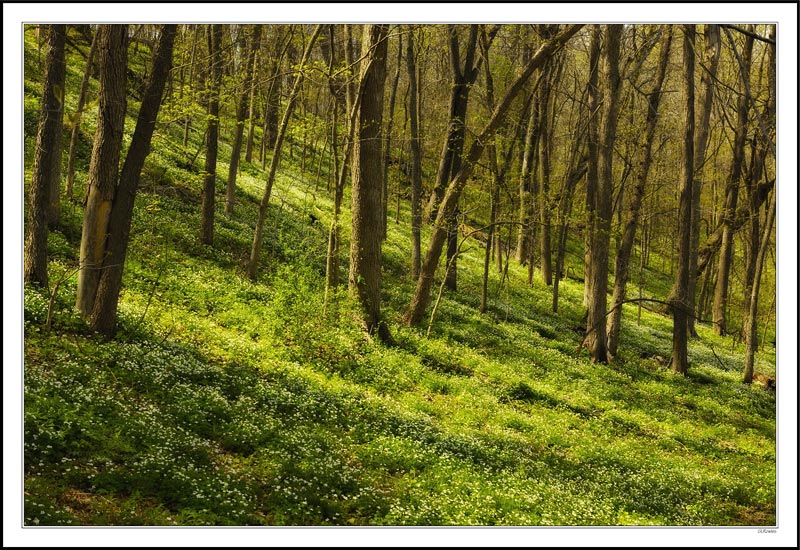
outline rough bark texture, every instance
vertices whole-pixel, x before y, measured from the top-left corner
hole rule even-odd
[[[409,103],[408,107],[410,124],[411,180],[411,222],[412,244],[411,255],[412,259],[411,278],[417,280],[420,272],[421,256],[421,195],[422,189],[420,131],[419,126],[419,97],[416,61],[414,47],[414,31],[410,30],[408,36],[408,42],[406,60],[409,83]]]
[[[700,237],[700,199],[704,179],[702,175],[705,162],[705,152],[708,139],[713,92],[720,54],[720,29],[718,25],[705,25],[704,32],[704,45],[701,64],[706,69],[701,71],[701,85],[699,110],[695,127],[696,132],[694,156],[694,177],[692,203],[691,238],[689,265],[688,307],[691,311],[695,312],[696,292],[698,276],[697,271]],[[695,320],[698,315],[694,314],[687,319],[690,335],[695,336]]]
[[[608,257],[610,241],[610,227],[612,212],[613,166],[613,151],[616,134],[621,83],[619,71],[619,56],[622,25],[606,25],[605,30],[606,46],[603,53],[603,95],[602,116],[603,124],[601,140],[598,146],[598,184],[594,202],[595,208],[594,234],[591,251],[591,275],[587,280],[589,287],[589,304],[588,308],[585,343],[590,351],[593,361],[605,363],[608,361],[606,330],[606,318],[608,275]]]
[[[93,71],[95,56],[98,42],[97,38],[98,34],[95,33],[92,40],[78,98],[78,103],[74,117],[69,146],[67,169],[67,175],[65,187],[66,194],[68,198],[72,199],[74,194],[75,160],[82,116],[90,77]]]
[[[204,169],[204,182],[202,200],[200,242],[207,245],[213,245],[214,229],[215,197],[215,186],[218,145],[219,121],[219,104],[222,75],[221,57],[222,25],[217,24],[210,27],[208,37],[210,86],[209,90],[206,153]]]
[[[235,200],[236,180],[239,164],[244,133],[244,125],[246,121],[251,84],[256,52],[260,41],[261,25],[254,25],[251,32],[249,52],[245,67],[245,73],[236,113],[237,117],[227,180],[225,212],[229,215],[233,215]]]
[[[98,30],[99,108],[97,127],[88,174],[88,195],[83,223],[80,251],[80,267],[78,278],[76,307],[87,320],[93,309],[102,267],[109,219],[112,203],[117,182],[127,100],[126,83],[128,32],[127,25],[100,25]]]
[[[569,26],[552,39],[544,43],[531,58],[507,90],[484,127],[472,143],[461,169],[448,185],[434,223],[430,242],[423,263],[414,293],[404,316],[405,322],[410,325],[416,325],[420,323],[430,302],[430,291],[447,234],[445,221],[454,212],[468,177],[472,174],[475,164],[481,156],[485,147],[503,120],[511,104],[533,72],[539,68],[584,25],[569,25]]]
[[[288,124],[293,112],[300,89],[305,75],[303,68],[308,60],[314,44],[322,29],[322,25],[316,25],[306,46],[300,65],[300,69],[295,78],[288,102],[279,126],[272,149],[272,155],[264,192],[260,205],[248,267],[248,275],[251,279],[255,279],[262,245],[264,226],[272,189],[277,171],[280,162],[282,145],[285,137]]]
[[[591,253],[593,249],[595,218],[595,198],[598,186],[598,143],[600,99],[600,92],[598,88],[598,78],[601,50],[602,29],[600,25],[593,25],[590,46],[590,73],[588,87],[589,107],[587,138],[588,157],[586,187],[586,220],[584,232],[584,293],[583,304],[588,308],[590,300],[590,286],[592,263]]]
[[[24,264],[24,278],[25,282],[38,284],[44,288],[48,288],[47,257],[47,211],[52,191],[51,183],[59,171],[56,164],[60,162],[60,121],[63,115],[63,93],[66,67],[64,54],[66,34],[66,25],[49,25],[47,32],[47,51],[45,61],[41,106],[32,174],[28,209]]]
[[[672,369],[676,374],[685,374],[688,370],[688,333],[687,316],[692,313],[688,310],[689,258],[692,200],[692,191],[694,176],[694,128],[695,118],[694,107],[695,29],[694,25],[683,25],[683,135],[682,139],[683,159],[681,169],[680,191],[678,217],[678,235],[677,250],[678,260],[674,299],[671,304],[673,315],[673,336]]]
[[[93,310],[89,319],[89,326],[107,337],[113,336],[117,318],[117,311],[122,281],[123,270],[129,242],[134,203],[144,162],[149,153],[151,142],[162,100],[165,85],[172,66],[172,53],[178,25],[170,24],[162,27],[154,53],[152,70],[146,84],[142,101],[131,143],[122,168],[110,215],[103,265]]]
[[[391,138],[394,119],[394,111],[399,80],[402,65],[403,55],[402,39],[403,35],[399,33],[398,38],[398,53],[396,69],[393,80],[387,114],[388,118],[385,135],[385,144],[383,150],[383,173],[381,210],[382,214],[381,234],[384,241],[387,237],[388,201],[389,188],[388,190],[389,169],[391,158]]]
[[[352,218],[350,256],[349,289],[357,295],[362,308],[366,328],[370,335],[377,332],[383,340],[389,332],[381,323],[380,293],[381,273],[381,219],[382,171],[381,136],[384,89],[385,85],[388,25],[365,25],[362,45],[361,98],[356,125],[356,138],[353,145]]]
[[[667,71],[672,39],[672,25],[665,25],[656,81],[647,97],[647,110],[644,141],[642,145],[636,182],[634,186],[615,263],[615,279],[610,311],[607,321],[608,352],[612,357],[616,355],[618,346],[623,302],[626,296],[626,287],[629,277],[629,264],[639,220],[642,201],[645,193],[650,168],[652,161],[652,151],[663,85]]]
[[[723,214],[723,222],[717,280],[712,311],[715,332],[720,335],[727,334],[727,309],[729,278],[733,255],[733,219],[737,208],[739,189],[743,170],[744,154],[748,116],[748,106],[747,87],[744,83],[749,79],[750,63],[753,45],[753,37],[746,37],[743,55],[742,87],[737,106],[737,118],[733,148],[733,154],[730,171],[726,187],[726,193]]]

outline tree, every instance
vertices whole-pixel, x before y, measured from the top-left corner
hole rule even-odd
[[[127,101],[126,87],[128,32],[128,25],[113,24],[98,26],[99,106],[97,126],[87,179],[88,193],[82,229],[76,307],[85,319],[89,318],[93,310],[106,249],[105,244],[113,198],[117,183]]]
[[[81,121],[90,77],[92,73],[97,46],[97,32],[93,37],[87,59],[86,69],[85,69],[78,98],[78,102],[75,114],[73,115],[71,136],[69,146],[67,169],[67,177],[65,187],[65,191],[68,198],[72,199],[74,193],[75,161],[78,139],[80,132]]]
[[[404,316],[405,322],[410,325],[416,325],[420,323],[430,302],[430,292],[436,270],[447,234],[447,226],[444,222],[454,211],[465,185],[484,149],[505,117],[512,103],[534,71],[540,68],[549,57],[566,43],[583,25],[569,25],[556,36],[542,45],[526,64],[508,88],[486,123],[472,143],[461,168],[447,186],[434,223],[431,237],[414,293]]]
[[[381,224],[382,216],[381,201],[383,181],[381,143],[383,101],[386,71],[387,39],[388,25],[365,25],[362,48],[360,104],[356,121],[356,138],[353,144],[352,219],[350,258],[349,288],[358,298],[362,308],[367,331],[371,334],[377,333],[383,341],[392,341],[388,329],[381,319],[381,300],[380,293],[381,271]]]
[[[608,362],[606,330],[606,316],[608,277],[608,256],[610,241],[610,227],[612,211],[613,166],[614,144],[616,138],[617,120],[621,82],[619,66],[620,41],[623,25],[606,25],[604,31],[606,43],[603,53],[603,83],[602,128],[601,139],[598,145],[598,183],[594,199],[594,234],[591,245],[591,267],[590,276],[585,280],[588,287],[589,300],[586,330],[584,344],[589,348],[593,361],[604,363]]]
[[[25,282],[33,283],[48,288],[47,257],[48,209],[52,203],[53,183],[59,179],[61,158],[60,137],[63,113],[64,85],[66,68],[65,55],[66,25],[49,25],[47,29],[47,44],[41,104],[30,192],[30,201],[28,206],[27,229],[25,244],[24,275]],[[54,192],[59,191],[57,184]]]
[[[602,45],[602,30],[600,25],[592,25],[589,59],[589,80],[587,88],[588,92],[587,144],[588,158],[587,162],[586,195],[585,207],[587,216],[584,234],[584,291],[583,304],[588,308],[590,301],[590,287],[588,283],[592,276],[592,252],[594,248],[596,197],[598,185],[598,154],[600,106],[601,102],[598,84],[598,78]]]
[[[256,52],[260,43],[261,25],[253,25],[251,31],[249,51],[245,66],[245,72],[236,112],[236,125],[232,147],[226,191],[225,213],[232,216],[235,200],[236,180],[239,164],[244,133],[244,126],[248,110],[248,101],[252,86],[251,82],[255,61]],[[241,41],[246,44],[244,37]],[[244,29],[239,33],[244,34]]]
[[[420,95],[417,83],[417,73],[414,30],[410,29],[408,33],[408,40],[406,60],[409,84],[408,103],[407,109],[409,113],[410,127],[411,175],[411,221],[412,247],[411,254],[412,258],[411,279],[416,280],[419,276],[420,271],[421,237],[421,194],[422,190],[421,157],[419,118]]]
[[[222,34],[222,25],[216,24],[208,28],[209,76],[210,81],[208,93],[206,144],[206,153],[204,169],[204,181],[201,212],[200,242],[207,245],[213,245],[214,229],[215,197],[216,191],[216,170],[218,147],[220,90],[222,78],[221,51]]]
[[[116,325],[118,304],[124,266],[129,242],[134,203],[144,162],[150,151],[150,146],[162,100],[165,84],[171,71],[174,42],[177,32],[177,24],[162,25],[153,55],[152,69],[145,85],[143,97],[132,139],[121,172],[111,208],[104,257],[95,301],[89,321],[90,328],[108,337],[112,336]]]
[[[679,206],[677,223],[679,239],[677,244],[678,260],[675,288],[675,296],[671,304],[673,315],[673,337],[672,370],[677,374],[686,374],[688,367],[688,331],[687,316],[691,314],[688,308],[690,237],[691,239],[692,193],[694,174],[694,130],[695,118],[694,107],[695,29],[694,25],[683,25],[683,122],[682,151],[683,157],[681,170]]]
[[[403,57],[403,49],[402,34],[398,34],[397,50],[398,54],[396,68],[391,89],[387,115],[388,120],[385,132],[385,145],[383,148],[383,174],[382,197],[382,226],[381,233],[384,240],[387,238],[388,199],[389,191],[388,185],[389,177],[389,167],[391,163],[391,143],[392,131],[394,120],[394,114],[397,92]]]

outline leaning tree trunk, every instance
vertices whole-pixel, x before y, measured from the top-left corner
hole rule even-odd
[[[719,335],[727,334],[727,311],[729,278],[733,255],[733,247],[734,233],[732,225],[737,206],[740,182],[742,176],[748,117],[748,100],[747,93],[749,76],[753,45],[753,38],[749,36],[745,40],[745,45],[743,55],[743,65],[741,73],[742,87],[737,107],[737,117],[733,150],[733,156],[726,190],[725,203],[723,211],[723,223],[717,281],[712,312],[715,332]]]
[[[252,85],[251,83],[256,52],[260,43],[261,25],[254,25],[252,31],[248,58],[246,64],[243,84],[237,107],[237,117],[227,182],[225,211],[227,215],[232,215],[235,201],[236,181],[239,164],[244,133],[244,126],[248,108],[248,101]]]
[[[406,60],[409,83],[408,105],[410,124],[411,178],[411,209],[412,257],[411,278],[416,281],[419,277],[421,260],[421,193],[422,189],[421,172],[421,155],[419,121],[419,108],[420,104],[417,77],[417,71],[414,47],[414,30],[410,29],[408,35],[408,42]]]
[[[87,59],[87,63],[80,89],[76,111],[74,117],[69,146],[67,169],[67,175],[65,187],[66,195],[69,199],[73,199],[74,193],[75,160],[82,116],[90,77],[93,71],[94,61],[97,48],[97,32],[93,37]]]
[[[678,239],[677,248],[678,262],[674,298],[671,304],[673,315],[673,336],[672,369],[676,374],[685,374],[688,370],[688,331],[687,316],[691,313],[688,309],[689,266],[692,199],[692,191],[694,176],[694,128],[695,118],[694,107],[695,29],[694,25],[683,25],[683,125],[684,129],[682,143],[683,162],[681,168],[681,183],[678,216]]]
[[[200,242],[207,245],[213,245],[214,229],[215,197],[216,188],[215,184],[218,147],[220,90],[222,77],[221,55],[222,25],[217,24],[211,26],[208,31],[209,65],[209,71],[211,80],[208,105],[207,141],[204,174],[204,184],[202,198]]]
[[[47,260],[48,208],[51,202],[52,182],[58,175],[61,158],[59,137],[63,112],[63,94],[66,68],[65,61],[66,25],[48,25],[47,45],[41,106],[34,159],[27,221],[28,225],[25,243],[24,280],[48,288]]]
[[[629,265],[639,221],[641,206],[645,192],[652,159],[652,149],[658,117],[663,84],[666,76],[672,40],[672,25],[665,25],[664,29],[667,33],[662,44],[656,81],[647,97],[647,110],[644,141],[641,151],[640,166],[630,203],[615,263],[615,279],[610,310],[607,321],[608,352],[613,358],[617,353],[622,313],[622,305],[626,296],[626,287],[629,277]]]
[[[385,85],[388,25],[365,25],[362,51],[361,88],[355,139],[353,144],[352,223],[350,254],[349,288],[357,296],[362,308],[364,321],[368,334],[377,333],[383,341],[391,340],[388,329],[381,321],[381,298],[380,294],[381,274],[381,202],[383,175],[381,163],[381,137],[384,89]]]
[[[300,63],[300,68],[295,78],[289,99],[275,137],[264,193],[260,205],[248,266],[248,275],[252,280],[256,277],[263,237],[264,226],[271,193],[281,156],[281,151],[289,121],[291,117],[301,88],[305,73],[304,72],[314,44],[322,29],[322,25],[316,25],[308,42]]]
[[[122,168],[109,219],[108,232],[102,269],[95,302],[89,321],[90,328],[108,337],[113,336],[117,318],[117,311],[122,281],[123,270],[129,242],[134,203],[144,162],[150,150],[150,145],[162,99],[165,83],[172,67],[172,58],[174,42],[177,31],[177,24],[163,25],[153,56],[153,66],[144,90],[143,98],[132,140]]]
[[[544,43],[531,58],[507,90],[484,127],[471,144],[462,167],[449,184],[446,190],[435,220],[430,241],[413,296],[404,315],[405,322],[410,325],[416,325],[420,323],[430,302],[430,293],[435,273],[447,235],[446,221],[455,210],[457,203],[469,177],[482,154],[483,150],[505,117],[513,101],[533,72],[539,68],[576,33],[583,25],[578,24],[569,26],[552,39]]]
[[[608,277],[608,259],[612,210],[613,168],[613,151],[616,134],[621,84],[619,69],[620,40],[622,31],[622,25],[607,25],[605,30],[606,46],[603,57],[604,81],[602,114],[603,124],[602,138],[598,148],[598,184],[594,200],[595,210],[595,230],[591,252],[591,276],[586,280],[589,287],[589,304],[587,314],[586,334],[584,343],[589,349],[594,362],[607,363],[608,359],[606,331],[606,316]]]
[[[87,180],[88,193],[81,238],[76,307],[85,319],[89,318],[94,307],[105,251],[105,244],[112,204],[117,182],[127,100],[126,89],[128,25],[100,25],[98,30],[99,108],[97,126]]]

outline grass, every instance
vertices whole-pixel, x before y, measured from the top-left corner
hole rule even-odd
[[[66,277],[55,300],[53,330],[44,331],[48,296],[32,288],[25,288],[24,471],[26,525],[774,525],[776,517],[775,394],[740,383],[744,352],[703,325],[690,345],[690,376],[677,378],[652,357],[671,353],[671,319],[646,310],[637,325],[635,305],[624,306],[620,360],[611,365],[593,365],[578,348],[582,286],[568,279],[561,282],[561,313],[550,313],[550,289],[537,282],[529,288],[525,269],[513,264],[505,287],[492,272],[489,313],[477,314],[482,249],[470,245],[459,263],[459,292],[445,294],[430,336],[398,324],[413,287],[407,276],[410,245],[407,209],[402,208],[400,224],[390,223],[384,250],[383,308],[398,344],[390,348],[365,336],[358,323],[355,306],[343,288],[323,305],[324,261],[332,202],[323,185],[314,193],[316,166],[300,178],[298,157],[284,156],[268,214],[259,278],[252,283],[244,273],[265,175],[258,166],[242,165],[235,214],[228,218],[218,202],[214,247],[198,244],[200,183],[198,173],[182,168],[181,127],[161,128],[147,163],[136,206],[116,340],[106,343],[88,333],[73,307],[77,277]],[[77,263],[82,207],[65,203],[62,227],[49,238],[51,280],[71,271]],[[770,351],[757,355],[757,370],[774,374],[775,355]],[[82,196],[87,162],[81,162],[75,195]],[[219,162],[217,188],[221,197],[228,164]],[[94,115],[86,111],[84,140],[90,139]],[[344,228],[343,265],[349,236]],[[349,220],[347,196],[341,220]]]

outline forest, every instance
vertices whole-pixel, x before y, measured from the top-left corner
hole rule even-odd
[[[217,24],[26,24],[23,30],[24,282],[22,522],[23,526],[773,526],[777,525],[777,301],[776,24]]]

